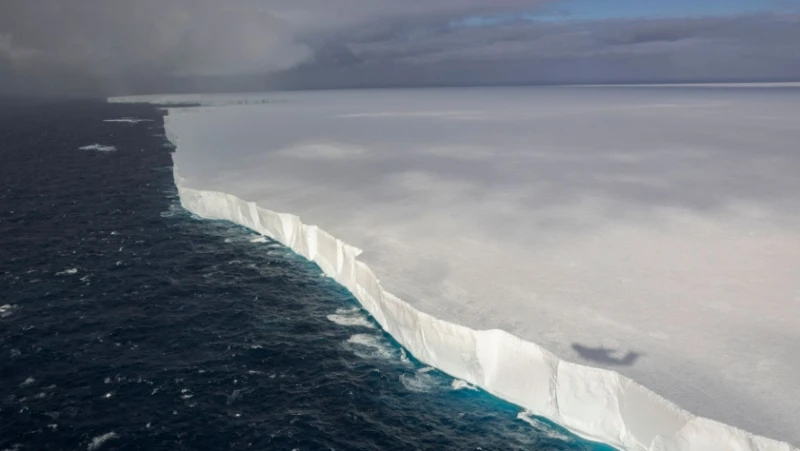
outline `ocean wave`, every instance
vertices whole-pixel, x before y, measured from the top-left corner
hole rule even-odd
[[[5,318],[11,315],[16,308],[17,307],[15,305],[7,304],[1,306],[0,307],[0,318]]]
[[[442,389],[443,385],[441,378],[431,373],[435,368],[426,367],[417,371],[413,374],[408,373],[400,375],[400,380],[406,389],[413,392],[424,393],[428,393]]]
[[[357,309],[352,311],[341,311],[344,309],[338,309],[336,314],[327,315],[327,319],[339,325],[350,327],[361,327],[374,329],[375,327],[364,314],[360,313]]]
[[[451,387],[455,390],[464,390],[464,389],[476,391],[478,390],[478,388],[472,384],[469,383],[460,379],[454,379],[451,384]]]
[[[537,419],[534,414],[529,411],[523,411],[517,414],[517,419],[524,421],[536,429],[538,433],[549,438],[558,440],[569,441],[570,437],[555,430],[545,423]]]
[[[72,275],[77,274],[78,270],[77,268],[70,268],[63,271],[59,272],[56,273],[57,277],[59,275]]]
[[[365,359],[394,359],[398,355],[394,347],[386,340],[379,336],[367,334],[356,334],[347,339],[344,345],[356,355]]]
[[[108,433],[97,436],[92,439],[87,448],[90,451],[97,449],[105,443],[106,441],[119,438],[119,436],[113,431]]]

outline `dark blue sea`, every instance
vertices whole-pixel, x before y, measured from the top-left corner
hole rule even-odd
[[[320,269],[278,244],[227,222],[201,220],[181,209],[172,177],[171,148],[164,137],[162,112],[152,106],[77,102],[70,103],[8,106],[0,111],[0,450],[591,450],[611,449],[582,440],[541,418],[518,418],[521,409],[468,387],[453,386],[455,380],[408,357],[390,337],[383,333],[346,290],[321,275]],[[139,118],[144,122],[103,122],[120,118]]]

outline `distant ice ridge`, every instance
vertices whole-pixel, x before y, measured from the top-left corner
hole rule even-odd
[[[241,93],[239,94],[209,94],[205,95],[189,94],[157,95],[126,96],[118,97],[113,97],[106,99],[110,103],[146,103],[165,106],[196,105],[213,106],[263,104],[275,102],[276,93]]]
[[[303,224],[298,216],[269,210],[226,193],[193,189],[181,178],[176,163],[174,174],[182,206],[202,218],[228,220],[278,241],[304,257],[318,264],[325,273],[348,289],[381,326],[420,361],[526,409],[530,414],[548,418],[581,436],[630,451],[795,451],[789,444],[754,435],[730,426],[691,414],[639,384],[615,372],[564,361],[536,344],[521,339],[501,330],[475,330],[439,319],[418,310],[385,290],[367,265],[358,260],[360,250],[341,241],[315,226]],[[358,334],[351,337],[347,344],[362,348],[366,357],[385,357],[390,351],[372,335]],[[168,138],[178,147],[178,141],[169,128],[168,116],[165,121]]]
[[[166,106],[194,105],[213,106],[238,105],[249,105],[282,102],[283,92],[270,92],[236,93],[224,94],[168,94],[121,96],[107,98],[108,103],[145,103]],[[645,87],[678,88],[750,88],[761,89],[768,88],[775,89],[800,87],[800,82],[769,82],[765,83],[719,83],[697,84],[656,84],[614,85],[585,85],[569,86],[570,89],[581,88],[606,88],[611,87],[640,89]]]
[[[80,147],[79,149],[82,150],[91,150],[103,152],[110,152],[115,151],[118,149],[114,146],[109,146],[98,144],[91,144],[93,145],[88,145]]]
[[[116,119],[109,119],[103,120],[103,122],[112,123],[129,123],[134,124],[142,122],[150,122],[153,120],[148,119],[126,118],[120,118]]]

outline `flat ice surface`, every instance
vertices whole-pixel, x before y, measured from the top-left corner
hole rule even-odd
[[[370,266],[388,292],[439,318],[478,329],[499,328],[549,349],[565,360],[617,370],[692,412],[769,437],[800,445],[800,120],[800,89],[692,88],[539,88],[453,89],[274,93],[267,96],[273,103],[171,111],[170,130],[181,141],[175,162],[189,187],[230,193],[274,211],[292,213],[366,252],[359,258]]]

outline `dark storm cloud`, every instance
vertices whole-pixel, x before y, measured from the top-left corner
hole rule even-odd
[[[268,73],[294,66],[310,58],[312,52],[304,42],[317,43],[344,29],[378,27],[383,28],[394,21],[413,21],[421,17],[458,15],[502,8],[510,10],[532,8],[544,0],[410,0],[399,2],[391,0],[4,0],[0,4],[0,91],[28,90],[121,92],[158,89],[166,79],[177,80],[224,78],[240,80],[242,76]]]
[[[291,72],[291,76],[276,80],[276,84],[291,85],[294,78],[315,85],[317,76],[325,77],[328,83],[381,85],[546,83],[784,80],[800,80],[800,15],[749,15],[717,18],[612,20],[575,23],[532,22],[528,20],[483,27],[455,26],[450,23],[428,24],[389,29],[368,35],[358,32],[338,36],[334,60],[329,49],[323,46],[313,63]]]
[[[558,0],[374,0],[264,0],[260,3],[265,5],[273,14],[291,24],[296,32],[301,35],[306,35],[334,33],[344,29],[370,32],[372,30],[385,28],[389,24],[404,23],[408,24],[423,23],[474,14],[491,14],[499,12],[515,12],[532,11],[544,4],[553,3]]]
[[[4,0],[0,5],[0,54],[3,81],[16,79],[19,85],[31,80],[48,81],[42,89],[72,88],[68,82],[76,77],[102,84],[105,90],[124,89],[124,85],[132,80],[163,77],[213,76],[274,71],[292,66],[308,58],[311,54],[308,48],[294,40],[287,24],[273,16],[256,2],[241,0],[226,1],[200,0]]]
[[[799,16],[747,16],[722,18],[613,20],[578,23],[534,22],[522,19],[489,26],[464,26],[463,18],[530,12],[552,0],[262,0],[3,0],[0,4],[0,92],[28,91],[112,94],[155,91],[223,89],[263,89],[267,80],[274,87],[313,87],[575,82],[766,79],[800,78],[800,57],[795,43],[800,41]]]
[[[664,54],[679,56],[693,52],[702,53],[713,51],[735,52],[739,57],[749,57],[756,53],[777,59],[796,60],[799,56],[796,43],[800,33],[800,16],[749,16],[725,18],[624,20],[560,24],[524,22],[509,26],[481,27],[444,27],[426,30],[409,30],[366,42],[355,39],[348,47],[360,59],[370,61],[389,60],[401,62],[434,62],[477,59],[483,60],[526,59],[561,57],[587,57],[609,55]]]

